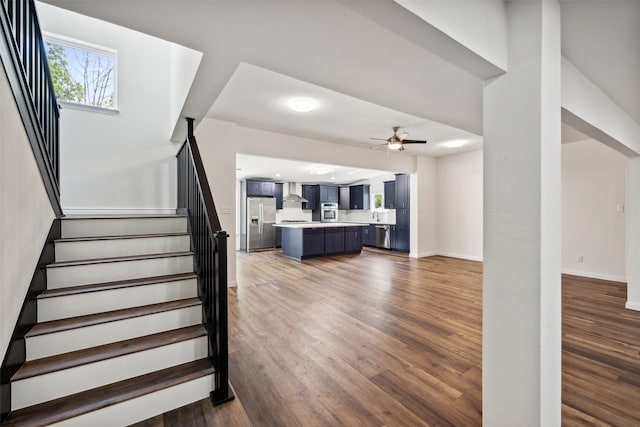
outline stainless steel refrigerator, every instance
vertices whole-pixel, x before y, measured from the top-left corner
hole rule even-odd
[[[246,208],[246,248],[247,252],[259,250],[274,249],[276,241],[276,230],[274,226],[276,219],[276,212],[275,199],[268,197],[248,197]]]

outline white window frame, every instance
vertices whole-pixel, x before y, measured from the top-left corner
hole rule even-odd
[[[46,42],[71,47],[75,49],[82,50],[103,56],[107,56],[113,58],[113,84],[114,90],[113,103],[113,107],[103,107],[74,102],[58,100],[61,105],[77,109],[107,113],[118,113],[118,51],[114,49],[71,38],[66,36],[47,32],[43,32],[43,37]]]

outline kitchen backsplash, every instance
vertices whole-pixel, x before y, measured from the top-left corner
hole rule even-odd
[[[338,216],[339,221],[344,222],[351,222],[374,223],[378,222],[388,224],[395,224],[395,210],[379,210],[374,211],[352,210],[340,210]],[[283,209],[276,211],[276,222],[279,223],[285,221],[312,221],[312,210],[303,210],[300,202],[283,202]]]
[[[394,208],[389,210],[364,211],[362,210],[340,210],[338,216],[339,221],[352,222],[373,223],[378,222],[388,224],[395,224],[395,212]]]
[[[303,203],[297,202],[291,202],[283,201],[283,209],[279,210],[276,210],[276,222],[278,223],[284,221],[290,221],[294,220],[299,221],[312,221],[312,210],[303,210],[301,207]]]

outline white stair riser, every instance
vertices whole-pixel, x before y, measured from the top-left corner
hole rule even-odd
[[[177,236],[166,236],[100,240],[82,241],[60,242],[55,242],[55,257],[57,262],[130,256],[177,252],[186,252],[190,251],[190,239],[188,235],[181,235]]]
[[[91,412],[51,425],[57,427],[102,427],[123,426],[133,424],[209,397],[209,393],[214,387],[214,374],[203,377],[117,404]]]
[[[47,289],[56,289],[65,287],[106,282],[145,278],[149,277],[193,272],[193,257],[189,255],[171,257],[100,263],[81,265],[76,265],[47,268]]]
[[[43,298],[38,300],[38,308],[37,312],[38,322],[42,322],[92,314],[165,302],[195,297],[197,296],[197,284],[196,279],[184,280],[160,283],[79,294],[68,295],[52,298]]]
[[[101,324],[27,338],[26,343],[26,357],[27,361],[92,347],[180,328],[198,324],[202,322],[202,306],[189,307]]]
[[[12,382],[11,403],[12,410],[19,409],[71,394],[101,386],[199,359],[207,356],[207,340],[205,336],[199,338],[176,343],[76,367]]]
[[[142,217],[140,218],[94,219],[63,219],[61,225],[61,233],[63,238],[82,237],[112,236],[166,233],[183,233],[187,232],[187,221],[186,217],[149,218]]]

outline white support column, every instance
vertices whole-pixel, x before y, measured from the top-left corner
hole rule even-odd
[[[627,297],[626,308],[640,311],[640,208],[640,157],[635,157],[628,159],[627,198]]]
[[[484,83],[484,257],[483,300],[483,425],[488,426],[561,426],[561,280],[560,225],[561,221],[560,182],[561,170],[560,157],[561,95],[560,8],[556,1],[507,2],[508,37],[509,43],[508,73]]]

